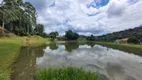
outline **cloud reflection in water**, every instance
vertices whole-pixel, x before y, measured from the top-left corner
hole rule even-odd
[[[142,75],[141,77],[142,71],[142,67],[141,61],[142,63],[142,57],[132,54],[117,50],[116,50],[109,48],[98,45],[95,45],[95,46],[91,48],[90,46],[86,45],[82,45],[77,48],[79,49],[74,49],[70,52],[66,51],[65,46],[63,45],[58,45],[58,49],[54,50],[52,50],[48,47],[45,49],[44,50],[45,52],[43,57],[37,58],[37,63],[36,63],[38,68],[53,67],[51,66],[58,67],[67,66],[82,67],[86,69],[86,70],[90,70],[96,72],[96,71],[107,76],[111,80],[138,80],[142,79]]]

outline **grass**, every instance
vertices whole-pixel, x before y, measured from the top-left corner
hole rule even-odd
[[[113,45],[120,46],[125,46],[134,48],[138,48],[142,49],[142,45],[138,44],[119,44],[108,42],[98,42],[96,43],[103,44]]]
[[[10,80],[10,75],[12,72],[11,67],[14,61],[15,61],[19,54],[20,47],[23,46],[28,46],[34,44],[38,44],[38,45],[46,42],[48,40],[37,36],[32,36],[34,37],[14,37],[4,38],[0,38],[0,80]],[[26,43],[25,42],[26,39],[29,39],[29,41]]]
[[[25,38],[29,40],[28,41],[24,40],[22,44],[22,46],[38,46],[44,44],[46,44],[44,43],[48,41],[49,43],[50,39],[48,38],[43,38],[39,36],[33,36],[31,37]]]
[[[142,45],[134,44],[119,44],[108,42],[96,42],[94,43],[98,44],[109,47],[114,49],[118,49],[126,52],[133,53],[137,55],[138,55],[142,56]]]
[[[75,68],[69,67],[66,67],[62,68],[55,68],[43,69],[36,72],[35,76],[35,80],[97,80],[98,78],[96,74],[92,72],[87,72],[81,68]]]

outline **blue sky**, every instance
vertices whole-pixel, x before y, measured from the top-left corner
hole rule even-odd
[[[45,32],[49,33],[52,31],[57,31],[61,34],[65,34],[64,32],[70,29],[79,33],[80,34],[89,35],[93,34],[96,35],[100,35],[104,34],[118,31],[122,30],[136,27],[142,24],[142,0],[25,0],[23,1],[28,1],[30,2],[36,7],[38,15],[38,23],[40,23],[44,24],[45,28]]]

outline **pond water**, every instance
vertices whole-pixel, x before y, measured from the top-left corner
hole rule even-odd
[[[106,76],[109,80],[141,80],[142,78],[142,56],[139,56],[132,53],[125,52],[118,50],[95,44],[96,43],[91,42],[83,43],[71,42],[68,42],[64,43],[55,43],[37,47],[22,47],[21,50],[20,54],[18,59],[13,66],[13,70],[15,71],[12,75],[11,79],[14,80],[33,80],[33,76],[36,70],[43,68],[56,67],[62,67],[66,66],[79,67],[86,69],[86,70],[96,72]]]

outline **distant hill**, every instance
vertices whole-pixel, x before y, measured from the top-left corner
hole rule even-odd
[[[142,26],[138,27],[132,29],[129,29],[122,31],[111,33],[106,35],[100,36],[96,39],[98,40],[107,41],[113,41],[117,39],[128,38],[132,38],[133,37],[137,39],[138,40],[142,41]]]

